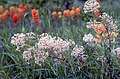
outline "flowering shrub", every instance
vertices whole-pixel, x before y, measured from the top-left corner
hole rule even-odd
[[[49,57],[52,57],[53,58],[52,61],[55,62],[63,62],[63,59],[65,59],[64,54],[69,52],[72,45],[73,46],[74,46],[74,42],[70,40],[64,40],[59,37],[53,37],[49,35],[46,33],[41,34],[38,39],[38,42],[34,44],[36,45],[34,46],[32,46],[28,43],[25,42],[28,41],[32,39],[35,38],[36,35],[33,33],[25,33],[27,34],[19,33],[21,34],[16,34],[11,38],[11,40],[12,38],[11,43],[17,46],[17,49],[15,50],[19,51],[25,47],[26,49],[23,53],[22,55],[25,60],[25,62],[26,60],[28,64],[30,64],[29,62],[31,58],[34,58],[36,64],[40,65],[41,67],[42,62],[47,61],[45,60]],[[76,45],[73,49],[71,53],[71,56],[75,56],[73,57],[78,58],[80,55],[81,61],[84,61],[85,63],[86,59],[86,55],[84,55],[84,48],[85,47]],[[29,37],[29,40],[28,39]],[[62,61],[61,60],[62,58]]]

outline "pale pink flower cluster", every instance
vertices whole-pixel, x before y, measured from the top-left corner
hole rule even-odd
[[[46,33],[43,33],[43,35],[42,33],[38,39],[38,43],[36,43],[36,46],[38,50],[47,49],[52,49],[54,41],[53,39],[52,41],[52,37]]]
[[[29,47],[31,48],[26,48],[28,49],[24,51],[22,55],[23,59],[28,63],[26,64],[30,64],[30,59],[34,59],[36,64],[38,64],[40,67],[42,63],[46,60],[49,55],[48,52],[46,52],[42,50],[40,51],[33,47]]]
[[[84,13],[91,12],[92,12],[98,8],[100,8],[100,4],[95,0],[87,0],[84,5],[83,9],[84,11]]]
[[[35,50],[34,55],[34,57],[35,63],[39,65],[40,67],[42,63],[45,62],[45,61],[49,55],[49,53],[42,50],[41,51]]]
[[[32,47],[30,48],[29,48],[25,51],[23,52],[22,56],[25,61],[29,64],[29,62],[32,57],[32,51],[35,49]]]
[[[115,50],[117,54],[117,56],[120,60],[120,47],[119,47],[115,49]]]
[[[108,22],[109,23],[113,23],[113,17],[109,15],[106,13],[101,13],[103,14],[99,16],[99,18]]]
[[[18,34],[13,34],[15,35],[11,37],[11,42],[12,44],[17,46],[16,50],[19,51],[19,49],[23,47],[25,43],[25,37],[26,35],[22,33],[16,33]]]
[[[35,34],[31,32],[29,33],[25,33],[27,34],[20,33],[14,34],[11,38],[11,43],[16,46],[17,46],[16,50],[19,51],[20,51],[20,47],[21,49],[25,44],[25,42],[30,40],[30,39],[34,38],[34,36]]]
[[[18,34],[13,34],[15,35],[11,37],[12,41],[11,39],[11,43],[17,46],[18,45],[23,45],[25,41],[25,37],[24,39],[25,35],[26,34],[20,33],[16,33]]]
[[[36,45],[39,50],[44,49],[48,49],[48,50],[53,52],[56,53],[61,53],[65,51],[68,51],[70,49],[70,45],[71,46],[75,43],[73,41],[69,40],[64,40],[59,37],[53,37],[45,33],[41,35],[40,36],[38,43],[36,43]]]
[[[24,34],[27,36],[25,38],[27,42],[28,41],[31,39],[35,39],[35,37],[36,35],[32,32]]]
[[[106,22],[109,26],[111,30],[116,30],[118,26],[114,23],[113,19],[114,18],[106,13],[101,13],[103,14],[98,17],[102,20],[100,21]]]
[[[92,21],[91,19],[88,23],[87,21],[86,27],[89,28],[94,28],[94,24],[96,23],[96,20]]]
[[[89,28],[93,28],[94,24],[94,22],[90,20],[91,21],[87,22],[86,27]]]
[[[36,64],[41,65],[42,61],[43,63],[49,55],[52,55],[53,58],[55,57],[53,55],[56,54],[55,56],[57,56],[58,59],[55,58],[54,60],[55,62],[59,62],[61,60],[58,60],[63,58],[63,53],[64,55],[65,51],[69,51],[71,46],[74,45],[74,42],[70,40],[64,40],[59,37],[53,37],[50,35],[46,33],[42,33],[44,34],[41,34],[38,40],[38,43],[35,44],[35,47],[36,51],[34,55],[35,61]],[[43,51],[45,50],[48,52]]]
[[[29,64],[30,64],[30,59],[34,59],[36,64],[38,64],[40,67],[42,63],[45,62],[48,57],[52,57],[53,59],[53,61],[60,62],[62,61],[60,60],[61,58],[63,62],[65,57],[64,55],[65,53],[70,51],[71,46],[73,46],[76,44],[73,41],[69,40],[64,40],[59,37],[53,37],[50,35],[46,33],[41,34],[36,40],[39,42],[35,43],[35,46],[32,46],[25,43],[26,41],[30,41],[28,40],[35,37],[33,36],[37,36],[36,35],[31,33],[27,33],[25,34],[21,33],[16,35],[15,36],[13,36],[11,41],[12,41],[11,43],[17,46],[19,45],[17,44],[20,44],[24,46],[26,46],[26,50],[24,47],[24,51],[22,55],[24,60]],[[85,61],[86,59],[85,55],[86,56],[85,54],[84,56],[84,47],[79,45],[76,45],[73,49],[71,53],[71,56],[74,56],[76,58],[80,57],[82,61]],[[19,42],[15,40],[19,40],[18,39],[21,41],[23,42]],[[21,40],[19,39],[21,38],[22,38]],[[17,36],[19,37],[14,37]],[[33,40],[35,40],[34,38]]]
[[[83,42],[84,41],[88,43],[90,43],[94,41],[94,38],[92,34],[86,34],[88,35],[85,34],[83,38]]]
[[[75,57],[76,58],[80,57],[82,61],[84,61],[85,62],[87,58],[87,55],[84,54],[84,47],[80,45],[76,45],[73,49],[71,53],[71,55]]]

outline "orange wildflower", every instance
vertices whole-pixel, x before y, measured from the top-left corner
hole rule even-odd
[[[34,22],[36,25],[40,25],[40,18],[38,14],[38,10],[34,9],[31,11],[32,17],[33,24]]]
[[[32,11],[32,16],[38,16],[38,10],[34,9],[32,9],[31,13]]]
[[[60,10],[58,13],[58,18],[61,19],[62,17],[62,12]]]
[[[53,12],[52,15],[53,18],[56,18],[57,16],[57,12]]]
[[[96,22],[96,24],[95,22],[93,28],[97,34],[101,34],[106,32],[107,31],[105,26],[100,22]]]
[[[105,38],[103,39],[108,39],[108,38],[112,40],[112,39],[117,37],[118,33],[114,32],[111,32],[107,33],[101,35]]]
[[[0,6],[0,12],[1,14],[4,10],[4,7],[2,6]]]
[[[73,10],[70,11],[70,16],[74,17],[73,16],[75,15],[75,11]]]
[[[62,15],[62,12],[60,11],[59,10],[58,15]]]
[[[118,34],[119,33],[113,32],[109,32],[109,35],[108,33],[104,33],[103,32],[102,37],[101,39],[100,35],[96,35],[96,37],[94,39],[95,42],[98,43],[102,41],[102,40],[107,41],[109,40],[107,39],[111,39],[112,40],[116,38]]]
[[[24,9],[24,11],[29,11],[30,9],[30,5],[29,4],[25,4]]]
[[[3,20],[4,17],[2,16],[4,15],[0,15],[0,20]]]
[[[94,13],[97,18],[100,14],[100,11],[101,10],[98,9],[94,10]]]
[[[8,16],[9,15],[9,11],[7,10],[5,10],[5,14],[6,12]]]
[[[5,18],[3,18],[4,20],[8,18],[9,17],[9,13],[8,10],[4,10],[6,11],[1,15]]]
[[[19,4],[19,8],[23,9],[23,5],[21,4]]]
[[[99,35],[95,35],[97,36],[94,38],[95,43],[97,43],[101,42],[101,39]]]
[[[23,9],[19,8],[17,10],[19,14],[19,17],[23,17],[24,13]]]
[[[59,15],[58,18],[61,19],[62,19],[62,15]]]
[[[63,14],[65,14],[63,15],[68,17],[70,13],[70,10],[64,10]]]
[[[12,14],[16,12],[16,11],[15,7],[10,7],[10,13]]]
[[[12,19],[14,23],[17,23],[19,19],[19,18],[18,14],[13,14],[13,15]]]
[[[80,8],[76,8],[75,11],[76,15],[79,15],[80,13]]]

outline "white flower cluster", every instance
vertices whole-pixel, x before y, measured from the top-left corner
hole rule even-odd
[[[29,61],[32,57],[32,51],[35,49],[33,48],[29,48],[25,51],[24,51],[22,55],[23,59],[25,59],[25,60],[29,65]]]
[[[83,9],[84,11],[84,13],[91,12],[92,12],[98,8],[100,8],[100,4],[95,0],[87,0],[84,5]]]
[[[25,37],[26,35],[22,33],[16,33],[18,34],[13,34],[15,35],[11,37],[11,42],[12,44],[17,46],[16,50],[19,51],[19,49],[23,47],[25,43]]]
[[[84,54],[84,47],[80,45],[76,45],[73,49],[71,53],[71,55],[75,57],[76,58],[80,57],[82,61],[84,61],[85,62],[87,58],[86,59],[87,55]]]
[[[93,21],[91,20],[87,22],[86,27],[89,28],[94,28],[95,23],[97,23],[97,21],[95,20]]]
[[[25,42],[30,40],[30,39],[34,38],[34,36],[35,34],[31,32],[29,33],[25,33],[27,34],[20,33],[14,34],[11,38],[11,42],[12,44],[17,46],[16,50],[19,51],[20,51],[20,47],[21,49],[25,44]]]
[[[91,21],[87,22],[86,27],[89,28],[93,28],[94,24],[94,22],[90,20]]]
[[[42,63],[45,62],[45,61],[49,55],[49,53],[48,52],[35,50],[34,55],[34,57],[35,63],[39,65],[40,67]]]
[[[42,50],[40,51],[33,47],[29,48],[27,48],[27,50],[23,52],[22,56],[23,58],[27,63],[28,64],[30,64],[30,59],[32,59],[32,57],[35,61],[35,63],[41,66],[41,64],[45,61],[48,56],[48,52],[46,52]]]
[[[53,37],[45,33],[41,35],[40,36],[38,43],[36,43],[36,45],[39,50],[44,49],[46,49],[55,53],[61,53],[65,51],[68,51],[70,49],[70,45],[71,47],[74,43],[74,42],[70,40],[68,41],[69,40],[64,40],[58,37]]]
[[[101,13],[103,14],[98,17],[102,20],[100,21],[106,22],[107,22],[107,23],[110,27],[111,30],[116,30],[118,26],[115,24],[114,25],[113,17],[109,15],[106,13]]]
[[[12,38],[11,43],[17,46],[21,45],[23,46],[21,47],[26,46],[26,50],[24,49],[25,50],[22,55],[24,60],[29,64],[30,64],[30,59],[34,59],[36,64],[40,65],[40,67],[42,63],[46,61],[47,58],[52,56],[52,58],[55,58],[57,62],[61,62],[60,61],[59,59],[63,59],[63,61],[65,57],[64,56],[65,53],[69,51],[70,51],[70,47],[73,46],[74,46],[75,43],[73,41],[69,40],[64,40],[59,37],[51,37],[53,36],[46,34],[48,33],[44,33],[39,36],[38,41],[39,42],[35,43],[35,46],[31,46],[31,45],[28,46],[25,42],[30,40],[28,39],[34,38],[34,36],[37,36],[33,33],[27,33],[25,34],[21,33],[19,34],[15,34]],[[85,61],[86,59],[85,55],[86,56],[85,54],[84,56],[84,47],[79,45],[76,45],[73,49],[71,53],[71,55],[75,57],[76,58],[80,57],[82,61]],[[54,59],[53,60],[54,62]]]
[[[92,34],[86,34],[88,35],[85,34],[83,38],[83,42],[84,41],[88,43],[90,43],[94,41],[94,38]]]
[[[32,32],[24,34],[27,36],[25,37],[27,42],[28,41],[31,39],[34,39],[36,35]]]
[[[109,23],[113,23],[113,17],[108,15],[107,13],[101,13],[103,14],[99,16],[99,18],[108,22]]]

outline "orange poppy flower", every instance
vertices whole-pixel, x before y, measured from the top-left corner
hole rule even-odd
[[[97,18],[100,14],[100,11],[101,10],[98,9],[94,10],[94,13]]]
[[[75,15],[75,11],[73,10],[70,11],[70,16],[74,17],[73,16]]]
[[[21,4],[19,4],[19,8],[23,9],[23,5]]]
[[[2,6],[0,6],[0,12],[1,14],[4,10],[4,7]]]
[[[19,19],[19,15],[17,14],[13,14],[13,15],[12,19],[14,23],[17,23]]]
[[[76,15],[79,15],[80,13],[80,8],[76,8],[75,11]]]
[[[24,11],[29,11],[30,9],[30,5],[29,4],[25,4],[24,9]]]
[[[97,34],[101,34],[106,32],[107,31],[105,26],[100,22],[96,22],[96,24],[95,22],[93,28]]]

